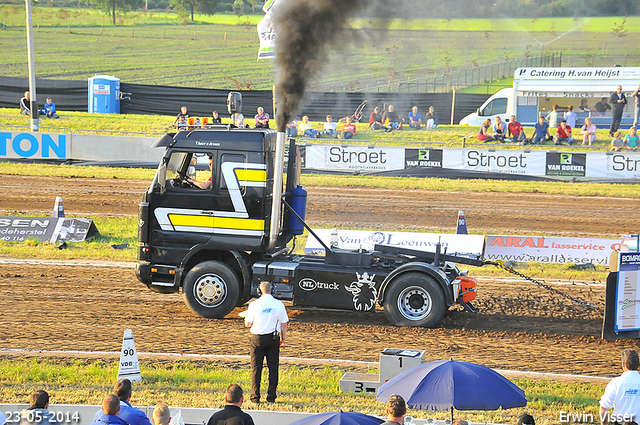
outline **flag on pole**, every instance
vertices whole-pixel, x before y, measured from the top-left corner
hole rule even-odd
[[[272,10],[276,1],[277,0],[267,0],[262,8],[266,15],[257,23],[257,30],[260,41],[260,45],[258,55],[258,60],[265,59],[272,59],[275,55],[275,46],[276,30],[272,20]]]

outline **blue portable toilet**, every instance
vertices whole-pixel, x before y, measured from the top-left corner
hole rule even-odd
[[[112,76],[104,75],[96,75],[88,79],[88,113],[111,113],[120,114],[120,79]]]

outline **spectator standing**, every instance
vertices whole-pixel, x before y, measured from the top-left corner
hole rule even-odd
[[[425,117],[425,124],[427,129],[433,129],[437,127],[438,125],[438,114],[433,106],[430,106],[428,112]]]
[[[637,151],[640,144],[638,143],[640,142],[636,127],[634,126],[630,128],[629,132],[624,138],[624,142],[627,149],[631,151]]]
[[[535,134],[532,140],[532,144],[544,144],[547,138],[551,138],[549,131],[549,122],[545,121],[544,116],[538,116],[538,122],[534,125]]]
[[[217,111],[213,111],[212,114],[212,119],[211,124],[215,125],[219,125],[222,124],[221,118],[218,113]]]
[[[185,123],[187,121],[190,116],[189,114],[186,106],[182,106],[180,112],[176,117],[172,125],[175,127],[181,117],[185,119]]]
[[[321,133],[317,130],[312,128],[312,123],[309,122],[308,115],[307,117],[306,115],[302,117],[302,122],[299,123],[298,126],[297,132],[302,134],[303,136],[307,137],[318,138],[320,134]]]
[[[350,117],[346,117],[346,121],[343,127],[341,135],[340,135],[342,139],[348,139],[352,138],[355,134],[356,130],[356,125],[351,122],[351,118]]]
[[[635,103],[634,118],[633,127],[637,127],[640,120],[640,83],[639,86],[632,94],[635,98]]]
[[[499,116],[496,116],[493,126],[493,135],[494,139],[500,141],[500,142],[504,142],[504,140],[506,132],[505,124],[504,123]]]
[[[608,99],[605,97],[603,97],[600,102],[597,103],[594,108],[600,115],[600,116],[604,116],[607,110],[611,110],[611,106],[607,102]]]
[[[255,128],[269,129],[269,121],[270,119],[269,114],[264,111],[263,107],[258,107],[257,109],[257,113],[254,118],[255,118]]]
[[[117,416],[120,410],[120,399],[115,394],[111,394],[106,396],[103,400],[102,407],[100,411],[95,414],[94,422],[90,425],[129,425],[123,419]]]
[[[535,425],[535,421],[533,417],[530,414],[524,413],[519,416],[517,421],[517,425]]]
[[[614,137],[611,142],[610,150],[616,152],[620,152],[625,147],[625,143],[621,136],[621,132],[619,130],[614,133]]]
[[[585,120],[585,125],[582,127],[581,132],[583,139],[582,145],[588,144],[588,146],[592,146],[592,142],[596,141],[597,138],[596,133],[597,128],[595,124],[592,124],[591,118],[587,117]]]
[[[567,124],[566,120],[562,120],[559,127],[556,130],[554,138],[554,145],[561,145],[563,142],[567,142],[571,147],[575,140],[572,136],[572,131],[571,127]]]
[[[30,115],[30,107],[31,109],[30,100],[30,93],[29,91],[25,91],[23,96],[20,100],[19,104],[20,108],[20,113],[23,115]]]
[[[404,425],[404,417],[406,413],[407,409],[405,400],[399,395],[393,394],[388,399],[386,405],[387,420],[380,425]]]
[[[29,401],[29,408],[21,413],[20,425],[60,425],[56,418],[56,416],[51,414],[48,410],[49,404],[49,394],[44,390],[38,390],[31,394]]]
[[[526,136],[524,132],[522,124],[517,121],[515,115],[511,115],[508,126],[508,134],[510,138],[511,138],[513,142],[522,143],[526,142]]]
[[[161,404],[156,405],[153,412],[152,416],[151,421],[154,425],[169,425],[171,418],[171,414],[168,405],[164,403],[159,403]]]
[[[402,128],[402,122],[400,117],[395,111],[394,107],[391,103],[386,110],[382,116],[382,120],[385,125],[391,129],[398,130]]]
[[[46,102],[42,110],[38,110],[40,115],[45,115],[49,118],[59,118],[56,112],[56,107],[51,98],[47,96],[46,101]]]
[[[568,105],[567,109],[569,110],[565,113],[564,118],[566,121],[567,125],[571,127],[572,129],[576,128],[577,117],[577,113],[573,112],[573,107],[572,105]]]
[[[553,107],[552,111],[548,114],[546,118],[547,118],[550,127],[555,128],[558,126],[558,120],[559,114],[558,109],[559,107],[556,103]]]
[[[617,131],[620,125],[624,109],[627,104],[627,100],[626,97],[622,91],[622,86],[618,85],[616,92],[612,94],[609,100],[612,110],[612,121],[609,133],[612,138],[615,132]]]
[[[254,425],[254,421],[250,415],[240,409],[244,400],[242,388],[236,384],[232,384],[227,389],[225,395],[225,408],[213,414],[208,421],[207,425]]]
[[[374,108],[369,118],[369,126],[371,130],[376,130],[389,131],[391,130],[384,126],[382,121],[382,117],[379,112],[379,107],[374,107]]]
[[[330,137],[334,137],[336,136],[337,128],[337,123],[332,122],[332,116],[327,114],[326,119],[326,120],[324,124],[323,134],[329,135]]]
[[[417,106],[413,106],[411,112],[409,112],[408,116],[410,124],[410,127],[416,129],[420,129],[422,124],[422,115],[418,112],[418,108]]]
[[[489,135],[489,129],[491,126],[491,119],[487,118],[484,123],[480,126],[479,132],[477,136],[477,140],[485,142],[494,141],[495,139],[493,136]]]
[[[251,402],[260,403],[260,387],[264,358],[266,357],[269,372],[267,396],[267,402],[275,402],[278,379],[279,356],[280,346],[285,348],[288,318],[285,306],[281,301],[275,299],[271,294],[271,284],[267,281],[262,281],[260,285],[261,297],[250,303],[245,318],[245,326],[250,328],[251,374]]]
[[[600,417],[603,424],[618,422],[628,422],[640,418],[640,405],[638,399],[640,392],[640,373],[637,372],[640,365],[638,354],[635,350],[628,349],[623,351],[621,365],[623,371],[622,375],[611,380],[607,385],[603,395],[600,400]],[[610,409],[613,409],[613,413],[610,413]]]

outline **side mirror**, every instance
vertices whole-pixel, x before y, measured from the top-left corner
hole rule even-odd
[[[158,169],[158,184],[159,184],[161,188],[161,192],[164,192],[166,188],[166,173],[167,167],[164,158],[162,163]]]
[[[477,115],[479,116],[483,116],[483,115],[480,108],[478,108],[477,111]]]

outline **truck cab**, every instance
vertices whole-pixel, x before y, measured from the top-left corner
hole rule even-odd
[[[515,115],[514,94],[513,88],[506,88],[500,90],[485,101],[477,111],[464,117],[459,123],[460,125],[481,126],[488,117],[493,123],[498,115],[504,122],[508,122],[511,115]]]
[[[296,197],[306,197],[306,193],[298,184],[300,158],[294,140],[290,142],[285,186],[284,159],[284,134],[269,130],[213,128],[170,133],[160,138],[154,146],[166,148],[154,179],[139,205],[137,278],[151,290],[164,293],[182,292],[185,302],[194,313],[204,318],[222,318],[257,294],[261,280],[271,281],[273,296],[298,306],[373,312],[382,305],[391,323],[404,326],[433,326],[439,322],[449,306],[459,303],[470,311],[475,310],[470,301],[475,297],[475,280],[458,269],[455,263],[483,265],[481,260],[450,256],[440,253],[422,252],[381,245],[372,250],[346,250],[324,245],[327,255],[297,255],[287,244],[307,227],[311,237],[316,236],[304,221],[304,203],[297,202]]]

